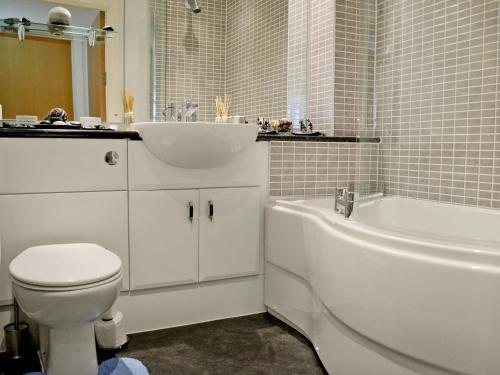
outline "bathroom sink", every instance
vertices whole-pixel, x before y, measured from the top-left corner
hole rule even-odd
[[[247,124],[226,124],[202,122],[151,122],[147,123],[136,123],[132,125],[134,130],[138,131],[146,147],[151,153],[164,162],[177,167],[193,169],[203,169],[217,167],[231,162],[239,154],[255,142],[258,134],[258,126]]]

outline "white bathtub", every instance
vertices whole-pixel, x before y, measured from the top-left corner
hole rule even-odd
[[[265,301],[269,311],[295,327],[310,339],[329,373],[339,375],[473,374],[482,375],[500,375],[500,212],[399,198],[382,198],[356,207],[351,219],[347,220],[333,211],[333,199],[278,201],[268,207],[266,214],[266,278]]]

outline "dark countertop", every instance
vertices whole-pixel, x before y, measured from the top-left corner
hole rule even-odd
[[[84,130],[86,129],[78,130],[52,129],[48,130],[44,129],[16,128],[0,128],[0,137],[25,138],[78,138],[101,139],[118,139],[141,140],[138,132],[134,131],[95,130]]]
[[[15,138],[77,138],[100,139],[127,139],[137,141],[141,141],[142,139],[137,131],[92,130],[58,129],[48,129],[14,128],[0,128],[0,138],[10,137]],[[370,138],[349,137],[335,136],[326,136],[322,135],[318,136],[299,135],[295,135],[288,133],[280,133],[276,134],[259,134],[256,141],[287,141],[310,142],[327,142],[350,143],[379,143],[381,139],[376,137]]]
[[[332,136],[318,135],[320,136],[298,135],[294,135],[290,133],[280,133],[276,134],[259,134],[256,141],[288,141],[311,142],[327,142],[350,143],[380,143],[380,138],[376,137],[362,137],[364,138],[356,137]]]

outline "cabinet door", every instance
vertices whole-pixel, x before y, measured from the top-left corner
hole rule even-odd
[[[213,189],[200,191],[200,210],[199,281],[205,281],[242,276],[257,274],[259,270],[259,245],[260,241],[259,208],[260,202],[258,188],[232,188],[228,189]]]
[[[11,304],[11,283],[9,275],[9,264],[16,256],[29,247],[51,244],[78,243],[95,243],[117,254],[122,259],[123,288],[128,290],[129,268],[127,192],[87,192],[84,193],[24,194],[0,195],[0,305]]]
[[[127,140],[99,139],[73,139],[51,138],[0,138],[0,194],[44,193],[63,192],[78,192],[127,190]],[[107,163],[105,157],[111,152],[115,152],[117,157],[113,166]]]
[[[143,289],[166,286],[194,283],[198,282],[198,213],[199,193],[195,190],[180,190],[176,191],[130,191],[130,251],[131,289]]]

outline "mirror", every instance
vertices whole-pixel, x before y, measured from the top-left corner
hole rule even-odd
[[[186,100],[197,106],[197,121],[215,121],[215,96],[231,95],[230,116],[244,116],[251,123],[255,123],[258,117],[280,119],[288,116],[297,126],[299,119],[307,117],[307,79],[308,71],[307,46],[309,27],[309,1],[297,0],[258,0],[254,1],[238,0],[125,0],[125,40],[125,86],[131,88],[140,102],[136,103],[135,117],[137,121],[155,121],[170,120],[184,110]]]
[[[108,118],[106,100],[106,51],[104,43],[98,41],[92,49],[86,41],[50,37],[27,34],[25,40],[21,42],[16,34],[4,31],[0,35],[0,49],[2,56],[0,64],[0,103],[3,108],[3,119],[13,119],[18,115],[34,115],[41,121],[52,108],[59,107],[67,111],[69,120],[79,120],[81,116],[100,117],[104,122]],[[71,12],[71,26],[104,28],[106,16],[103,10],[64,5],[51,2],[32,0],[0,1],[0,19],[13,18],[25,18],[34,23],[46,24],[49,10],[56,6],[63,6]]]

